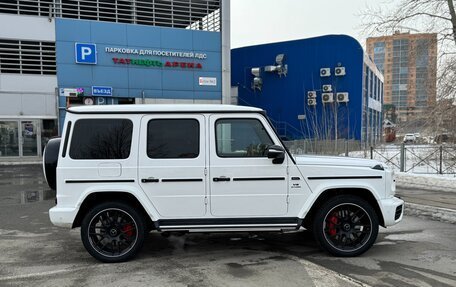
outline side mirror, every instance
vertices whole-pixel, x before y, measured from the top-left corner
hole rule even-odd
[[[267,157],[271,159],[273,159],[273,164],[281,164],[284,162],[285,156],[285,151],[283,147],[276,145],[272,145],[267,148]]]

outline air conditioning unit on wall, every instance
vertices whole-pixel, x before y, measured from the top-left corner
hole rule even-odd
[[[332,92],[332,86],[330,85],[323,85],[322,88],[323,92]]]
[[[341,93],[337,93],[336,98],[337,98],[337,102],[341,103],[345,103],[349,102],[349,93],[345,92],[339,92]]]
[[[334,100],[333,93],[322,93],[322,103],[332,103]]]
[[[316,91],[308,91],[307,95],[308,99],[315,99],[317,95]]]
[[[307,101],[308,105],[311,106],[316,106],[317,102],[315,98],[309,98]]]
[[[329,68],[321,68],[320,71],[320,76],[323,77],[327,77],[331,76],[331,69]]]
[[[346,74],[345,67],[336,67],[335,70],[335,76],[344,76]]]

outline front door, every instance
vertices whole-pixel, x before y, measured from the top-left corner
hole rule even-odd
[[[288,158],[282,164],[273,164],[272,160],[267,158],[266,151],[268,146],[281,144],[264,118],[258,118],[252,114],[237,115],[211,115],[210,120],[210,192],[211,214],[218,217],[267,217],[285,215],[287,211],[287,170]]]
[[[38,152],[42,152],[39,147],[39,144],[41,144],[40,136],[39,127],[38,121],[34,120],[27,120],[25,121],[21,121],[21,128],[22,156],[39,156]]]
[[[18,157],[41,156],[41,141],[40,122],[36,120],[12,120],[10,121],[6,120],[4,121],[0,121],[0,157]]]
[[[20,148],[19,141],[19,126],[18,121],[0,121],[0,158],[5,157],[16,157],[20,155],[19,146]]]
[[[206,166],[205,119],[203,115],[184,115],[178,116],[156,115],[144,116],[141,122],[141,134],[139,154],[139,181],[141,186],[158,212],[162,217],[179,218],[200,217],[206,214]]]

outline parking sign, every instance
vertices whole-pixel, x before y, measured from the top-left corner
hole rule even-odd
[[[83,64],[97,64],[96,45],[96,44],[79,43],[75,43],[75,53],[76,63]]]

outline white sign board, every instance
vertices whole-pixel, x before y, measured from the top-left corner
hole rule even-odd
[[[61,89],[61,96],[63,90],[63,96],[66,97],[77,97],[83,95],[84,91],[82,88],[63,88],[65,89]]]
[[[217,86],[217,78],[215,77],[199,77],[199,85],[202,86]]]

